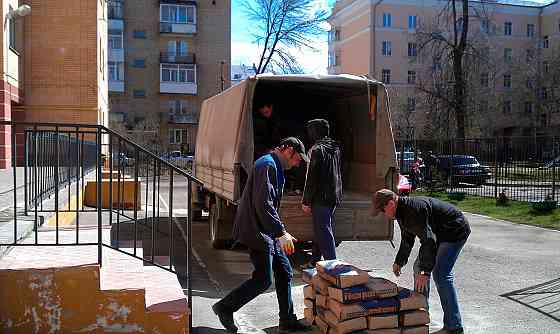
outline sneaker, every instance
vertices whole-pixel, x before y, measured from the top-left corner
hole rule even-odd
[[[221,309],[217,303],[212,306],[212,308],[213,312],[217,315],[223,327],[229,332],[234,334],[237,333],[238,329],[235,324],[234,321],[233,316],[233,312],[227,312]]]
[[[293,319],[295,320],[284,321],[280,321],[279,326],[279,332],[283,334],[287,333],[302,332],[306,332],[310,331],[314,328],[313,327],[309,325],[298,320]]]
[[[450,329],[442,328],[442,329],[438,331],[433,333],[434,334],[464,334],[464,329],[461,327],[459,327],[455,329]]]

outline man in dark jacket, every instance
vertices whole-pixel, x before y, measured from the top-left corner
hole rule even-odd
[[[469,224],[461,211],[449,204],[433,198],[425,197],[400,197],[390,190],[383,189],[376,192],[373,203],[375,214],[382,212],[388,218],[397,220],[401,230],[401,243],[393,265],[393,271],[396,276],[400,276],[402,267],[406,265],[417,236],[421,243],[418,256],[414,265],[414,273],[415,289],[429,297],[430,285],[430,276],[433,276],[440,298],[444,314],[444,328],[436,333],[443,334],[464,334],[463,326],[456,293],[453,283],[453,268],[462,249],[471,231]]]
[[[254,267],[252,277],[211,307],[224,327],[231,333],[236,333],[238,329],[235,325],[232,314],[269,288],[272,283],[273,273],[280,312],[280,319],[279,328],[281,333],[285,333],[297,331],[309,331],[311,327],[299,322],[295,316],[291,294],[291,282],[293,275],[291,266],[287,256],[293,253],[295,239],[286,231],[278,213],[284,185],[284,171],[300,164],[301,160],[308,161],[303,143],[295,137],[290,137],[282,140],[279,146],[272,153],[264,155],[255,162],[253,169],[245,186],[234,223],[233,238],[248,247],[251,261]]]
[[[311,261],[304,267],[314,267],[316,262],[320,261],[322,256],[326,261],[336,259],[336,249],[334,237],[334,214],[336,207],[342,200],[341,164],[340,149],[337,143],[329,137],[329,122],[323,119],[317,119],[307,122],[307,128],[308,136],[313,145],[309,152],[310,160],[307,171],[306,182],[303,195],[302,204],[303,211],[313,216],[314,237]]]

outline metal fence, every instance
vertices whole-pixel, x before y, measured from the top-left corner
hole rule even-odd
[[[545,199],[559,199],[560,195],[559,183],[560,173],[560,137],[507,137],[464,139],[436,140],[397,141],[396,146],[398,162],[401,172],[410,176],[414,184],[420,188],[434,188],[448,192],[463,192],[469,195],[497,198],[501,192],[512,200],[523,201],[541,201]],[[413,166],[422,166],[414,169]]]
[[[103,265],[102,251],[105,246],[176,274],[187,291],[188,303],[192,306],[191,264],[192,260],[192,214],[191,201],[194,185],[201,183],[183,169],[176,166],[104,126],[79,124],[30,123],[5,121],[0,121],[0,125],[11,135],[13,214],[13,237],[12,241],[1,240],[0,245],[9,247],[28,246],[97,246],[99,265]],[[55,232],[56,238],[43,241],[38,233],[42,231],[39,213],[54,213],[55,223],[47,229]],[[59,215],[64,212],[73,214],[75,221],[68,226],[59,226]],[[27,239],[22,233],[23,219],[31,224],[31,233]],[[96,231],[97,240],[82,237],[82,231]],[[110,240],[103,237],[103,231],[110,229]]]

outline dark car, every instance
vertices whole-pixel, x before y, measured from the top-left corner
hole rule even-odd
[[[464,155],[441,155],[437,157],[438,161],[437,168],[444,181],[450,184],[456,185],[460,183],[479,185],[485,184],[488,179],[492,178],[491,168],[481,165],[474,156]]]

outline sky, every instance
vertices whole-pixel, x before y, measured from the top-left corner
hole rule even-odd
[[[242,64],[250,66],[258,61],[259,55],[259,49],[251,33],[251,23],[247,18],[241,6],[242,0],[232,0],[231,43],[231,65],[238,65]],[[316,42],[317,53],[310,50],[292,50],[294,55],[298,57],[299,61],[306,73],[321,74],[327,73],[328,49],[327,35],[326,33]],[[329,12],[334,4],[335,0],[315,0],[315,8],[322,8]],[[548,3],[552,2],[552,0],[530,0],[533,2]],[[329,30],[329,25],[325,22],[325,29]],[[517,0],[508,0],[513,2]]]
[[[244,64],[250,66],[259,59],[259,50],[258,45],[254,42],[254,38],[251,34],[251,23],[246,17],[244,11],[241,6],[242,0],[232,0],[231,42],[231,65],[237,65]],[[323,74],[327,73],[328,50],[327,33],[323,34],[316,43],[317,53],[310,50],[292,50],[293,54],[298,58],[300,64],[304,69],[306,73]],[[330,13],[334,0],[314,0],[316,8],[321,8],[326,10]],[[324,27],[327,31],[330,27],[326,22]]]

